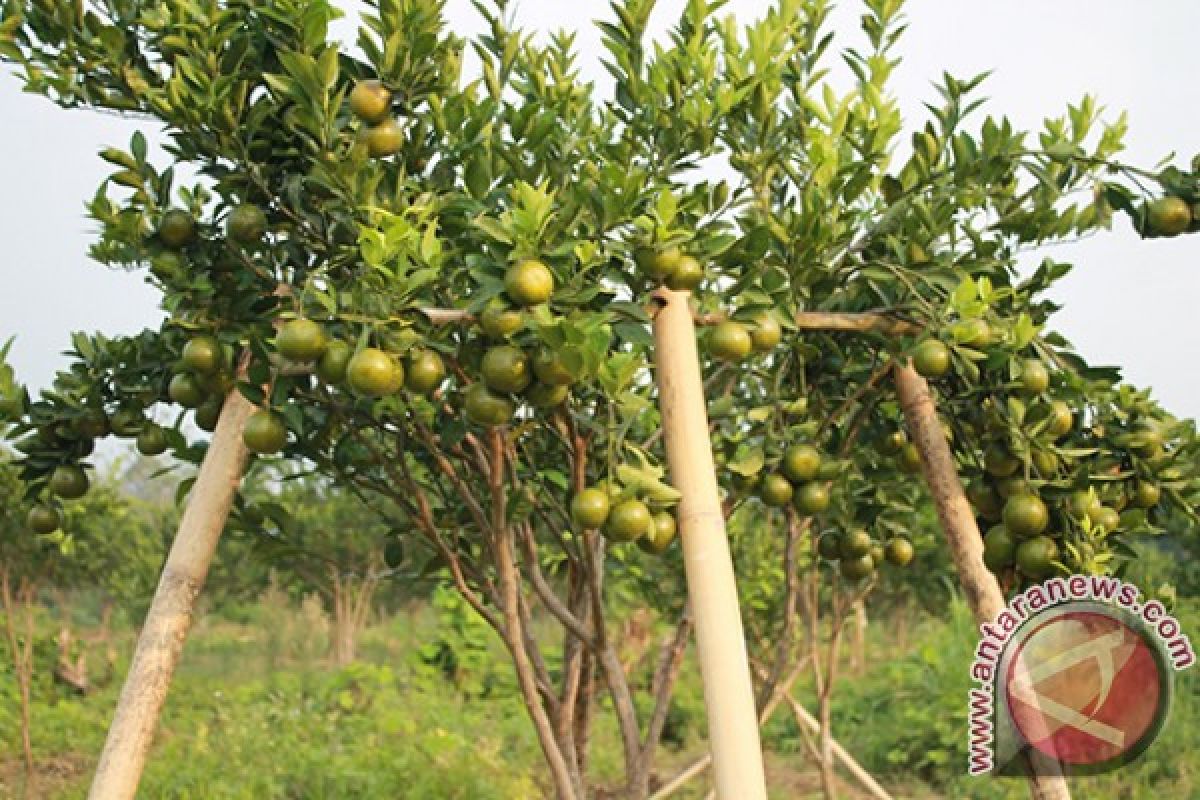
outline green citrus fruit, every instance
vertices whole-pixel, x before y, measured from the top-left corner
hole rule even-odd
[[[410,356],[408,367],[406,371],[406,388],[415,393],[428,395],[435,391],[441,384],[445,377],[445,365],[439,354],[431,350],[421,350]]]
[[[984,549],[983,558],[986,566],[993,572],[998,572],[1013,563],[1016,551],[1016,543],[1009,531],[1002,525],[997,525],[987,532],[984,538]]]
[[[771,315],[763,312],[756,317],[750,331],[753,348],[756,352],[763,353],[770,351],[780,344],[783,332],[780,323]]]
[[[349,363],[354,355],[353,347],[349,343],[339,340],[333,340],[328,343],[316,366],[316,374],[324,382],[328,384],[338,384],[345,379]]]
[[[1070,433],[1074,424],[1074,414],[1071,408],[1067,403],[1060,401],[1054,401],[1050,406],[1048,412],[1048,420],[1046,431],[1056,438],[1060,438]]]
[[[1030,359],[1023,363],[1020,376],[1022,390],[1030,394],[1039,394],[1046,391],[1049,387],[1050,381],[1050,375],[1044,364],[1037,360]]]
[[[1024,478],[1014,475],[997,481],[995,485],[996,493],[1002,498],[1006,500],[1016,495],[1029,494],[1031,491],[1029,484]]]
[[[941,341],[934,339],[927,339],[919,344],[913,354],[913,365],[917,372],[927,378],[939,378],[943,376],[949,371],[951,364],[949,349]]]
[[[370,124],[377,124],[387,117],[391,109],[391,92],[377,80],[363,80],[356,83],[350,94],[349,101],[352,112],[361,119]]]
[[[532,360],[533,371],[539,381],[549,385],[568,385],[573,382],[573,377],[561,355],[548,348],[540,348],[535,354]]]
[[[839,565],[839,570],[843,578],[850,581],[859,581],[867,578],[875,573],[875,563],[869,553],[850,559],[843,558]]]
[[[983,481],[975,481],[967,491],[967,496],[977,514],[985,519],[993,521],[1000,520],[1002,513],[1002,505],[1000,495],[989,485]]]
[[[508,308],[503,303],[495,302],[485,308],[480,317],[480,325],[486,335],[494,339],[503,339],[519,331],[524,326],[524,318],[520,311]]]
[[[738,362],[746,358],[753,348],[752,338],[744,325],[738,322],[727,320],[717,325],[711,333],[708,344],[710,353],[717,359],[728,362]]]
[[[568,387],[563,385],[552,385],[536,382],[525,391],[525,397],[529,404],[537,408],[548,409],[562,404],[567,398],[569,391]]]
[[[840,543],[840,556],[845,559],[853,559],[869,554],[873,541],[869,533],[863,529],[853,529],[842,535]]]
[[[869,555],[870,555],[874,564],[879,565],[883,564],[886,559],[885,547],[877,542],[872,544]]]
[[[267,219],[263,210],[256,205],[249,203],[242,203],[234,208],[230,213],[226,221],[226,230],[228,238],[232,241],[242,244],[254,244],[261,241],[267,231]]]
[[[677,533],[677,524],[674,515],[667,511],[659,511],[653,515],[653,523],[647,534],[638,540],[638,546],[645,551],[655,555],[659,555],[665,552],[675,540]]]
[[[1016,549],[1016,564],[1022,573],[1034,578],[1040,578],[1047,577],[1055,571],[1054,561],[1058,559],[1059,553],[1057,544],[1049,536],[1036,536],[1019,544]]]
[[[795,492],[793,503],[795,508],[804,515],[813,515],[822,512],[827,509],[830,503],[830,491],[823,485],[811,482],[803,485]]]
[[[194,420],[196,425],[202,430],[210,433],[215,431],[222,410],[223,404],[220,398],[211,397],[198,408],[194,411]]]
[[[387,118],[368,128],[364,134],[369,155],[373,158],[382,158],[397,154],[404,146],[404,131],[399,122],[394,118]]]
[[[916,444],[910,442],[904,445],[899,454],[897,459],[899,468],[906,474],[916,474],[920,472],[922,467],[922,459],[920,450]]]
[[[990,343],[992,335],[990,325],[983,318],[973,318],[957,322],[952,330],[955,340],[966,346],[973,347],[985,346]]]
[[[260,409],[248,418],[243,434],[243,440],[247,448],[252,452],[259,454],[271,454],[279,452],[287,443],[287,428],[281,416],[275,412],[265,409]]]
[[[287,360],[299,363],[306,363],[315,361],[323,355],[329,344],[321,324],[308,319],[296,319],[285,323],[276,335],[276,350]]]
[[[503,345],[490,348],[483,357],[481,368],[483,378],[488,387],[494,391],[506,393],[515,393],[523,391],[531,382],[531,370],[528,357],[517,347]]]
[[[783,472],[789,480],[797,483],[812,480],[818,475],[822,460],[820,452],[813,446],[805,444],[795,444],[788,447],[784,454],[782,465]]]
[[[1098,497],[1092,492],[1084,490],[1079,490],[1072,494],[1070,500],[1070,509],[1072,514],[1079,518],[1086,518],[1090,519],[1094,517],[1102,506],[1102,504]]]
[[[598,529],[603,526],[609,514],[610,508],[610,501],[606,492],[598,488],[585,488],[574,497],[571,503],[571,514],[573,522],[579,529]]]
[[[1133,505],[1138,508],[1148,509],[1158,504],[1161,497],[1161,491],[1158,485],[1145,481],[1137,482],[1133,496]]]
[[[1151,232],[1163,236],[1173,236],[1186,232],[1191,224],[1192,220],[1190,205],[1179,197],[1169,196],[1156,199],[1147,204],[1146,211],[1146,225]]]
[[[159,455],[166,451],[168,445],[165,433],[159,425],[147,425],[138,436],[136,440],[137,449],[142,455],[149,456]]]
[[[158,231],[158,235],[163,244],[170,248],[178,250],[192,242],[196,233],[196,222],[190,213],[177,209],[168,210],[163,216]]]
[[[526,259],[510,267],[505,276],[505,290],[510,299],[522,306],[533,306],[548,302],[554,290],[554,278],[549,268],[539,260]]]
[[[346,368],[346,377],[351,388],[359,394],[368,397],[380,397],[394,393],[403,385],[404,377],[403,368],[391,355],[377,348],[365,348],[351,357]]]
[[[468,387],[464,394],[466,412],[469,419],[479,425],[488,426],[502,425],[508,422],[515,411],[514,405],[510,399],[503,395],[495,393],[482,382],[477,382]]]
[[[1109,532],[1115,531],[1119,529],[1121,521],[1119,512],[1114,508],[1106,506],[1100,506],[1095,512],[1094,516],[1090,515],[1089,516],[1095,524]]]
[[[203,403],[207,395],[197,378],[192,373],[178,373],[172,377],[168,387],[168,395],[172,402],[189,409],[195,409]]]
[[[165,283],[173,283],[181,281],[186,277],[185,269],[183,260],[178,253],[171,251],[165,251],[154,256],[151,261],[150,268],[151,274]]]
[[[1151,425],[1142,425],[1136,432],[1136,442],[1134,448],[1143,458],[1153,459],[1162,454],[1165,443],[1165,439],[1160,429]]]
[[[903,431],[891,431],[882,436],[877,440],[880,453],[884,455],[896,455],[907,443],[907,437]]]
[[[190,371],[199,375],[210,375],[219,371],[223,365],[224,355],[222,347],[214,337],[208,336],[198,336],[189,340],[182,349],[181,359],[183,366]]]
[[[85,495],[89,488],[90,482],[86,473],[83,468],[77,465],[63,465],[55,468],[50,477],[48,487],[52,493],[66,499],[76,499]]]
[[[1039,450],[1032,452],[1032,463],[1038,474],[1044,478],[1052,478],[1057,474],[1059,465],[1059,459],[1056,454],[1047,450]]]
[[[914,559],[915,551],[912,543],[908,538],[901,536],[890,539],[885,546],[885,556],[887,561],[896,566],[903,567],[908,565]]]
[[[984,455],[984,464],[986,472],[995,477],[1007,477],[1013,475],[1020,468],[1020,461],[1015,457],[1004,447],[998,444],[993,444],[986,449]]]
[[[61,516],[57,509],[48,505],[40,504],[32,507],[28,513],[26,521],[27,527],[36,534],[48,534],[58,530],[62,523]]]
[[[785,507],[791,500],[795,490],[792,485],[784,476],[777,474],[770,474],[765,476],[759,489],[761,498],[766,505],[772,507]]]
[[[201,386],[207,395],[222,399],[236,386],[236,382],[232,374],[222,371],[213,374],[201,377],[200,380]]]
[[[95,439],[107,436],[112,431],[109,419],[102,409],[91,409],[74,423],[75,431],[82,437]]]
[[[605,536],[610,539],[617,542],[629,542],[634,541],[648,533],[653,521],[652,515],[646,505],[637,499],[630,499],[619,503],[611,509],[603,529]]]
[[[704,278],[704,269],[698,260],[693,257],[685,255],[681,257],[673,272],[666,278],[666,284],[670,289],[679,291],[692,290],[698,287]]]
[[[662,281],[674,274],[684,256],[681,250],[677,247],[669,247],[658,250],[648,247],[638,248],[635,254],[635,260],[642,271],[649,277],[658,281]]]
[[[134,437],[140,432],[146,423],[145,418],[141,410],[133,408],[120,408],[112,416],[110,422],[112,430],[118,437]]]
[[[1046,506],[1038,496],[1031,494],[1016,494],[1009,498],[1005,505],[1003,516],[1004,525],[1015,538],[1022,539],[1030,538],[1042,533],[1049,524],[1049,515]]]

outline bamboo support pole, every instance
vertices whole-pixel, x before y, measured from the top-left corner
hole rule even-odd
[[[241,438],[247,420],[256,408],[236,389],[228,395],[172,545],[151,606],[147,614],[92,783],[88,800],[130,800],[135,796],[168,690],[191,624],[195,601],[202,587],[242,477],[248,453]]]
[[[673,485],[682,494],[677,513],[691,605],[695,622],[698,655],[707,709],[716,789],[721,800],[765,800],[767,795],[755,702],[733,568],[718,491],[692,314],[689,304],[690,293],[661,290],[655,295],[661,306],[654,317],[655,360],[667,458]]]
[[[1005,608],[1004,598],[998,583],[983,561],[983,541],[972,509],[961,484],[954,459],[940,422],[929,385],[910,365],[896,364],[894,378],[898,396],[910,434],[921,454],[922,466],[951,555],[968,603],[977,621],[981,624],[992,621]],[[1027,752],[1031,793],[1035,800],[1069,800],[1070,794],[1059,763],[1031,747]]]

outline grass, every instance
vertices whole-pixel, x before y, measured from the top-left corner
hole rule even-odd
[[[520,800],[544,796],[542,759],[497,641],[471,628],[455,629],[438,609],[423,605],[374,624],[361,638],[361,662],[337,671],[326,664],[327,630],[324,617],[313,601],[296,609],[270,593],[263,601],[227,616],[209,615],[198,621],[170,696],[140,797],[189,799],[399,797],[415,800]],[[904,626],[881,620],[870,627],[866,668],[845,678],[835,700],[835,737],[897,797],[1024,798],[1029,792],[1022,781],[969,779],[964,775],[967,666],[976,634],[966,611],[955,604],[943,618],[922,617]],[[118,678],[81,699],[53,686],[44,672],[36,691],[34,743],[39,763],[39,798],[82,798],[119,689]],[[1076,797],[1147,798],[1200,797],[1200,726],[1197,682],[1190,672],[1179,675],[1172,720],[1163,736],[1142,759],[1121,772],[1072,782]],[[820,791],[790,715],[782,708],[764,732],[773,799],[815,797]],[[665,776],[703,751],[703,705],[698,676],[689,661],[672,711],[660,764]],[[17,754],[15,690],[10,672],[0,670],[0,752]],[[603,775],[619,775],[621,754],[608,716],[597,731],[594,759]],[[0,758],[0,797],[20,797],[20,769],[14,759]],[[1186,631],[1200,631],[1200,612],[1191,607],[1180,612]],[[114,643],[116,652],[129,653],[132,635],[125,630]],[[799,684],[796,695],[812,708],[811,684]],[[680,798],[701,797],[706,787],[700,781]],[[449,647],[456,652],[453,671],[439,654]],[[119,658],[111,675],[122,676],[125,665]],[[844,797],[862,797],[847,783]]]

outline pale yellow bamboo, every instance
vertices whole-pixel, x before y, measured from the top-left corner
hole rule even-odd
[[[654,317],[655,359],[666,450],[672,483],[682,496],[677,514],[707,710],[716,789],[721,800],[765,800],[767,795],[755,703],[732,562],[718,491],[689,294],[663,289],[655,295],[661,306]]]
[[[203,585],[220,536],[224,528],[244,470],[247,453],[242,437],[246,421],[256,408],[236,389],[228,395],[181,521],[144,624],[89,793],[90,800],[130,800],[135,796],[170,683],[191,624],[195,600]]]

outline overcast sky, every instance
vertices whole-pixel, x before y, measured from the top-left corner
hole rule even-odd
[[[910,0],[909,31],[897,52],[904,58],[892,85],[910,128],[925,121],[922,103],[938,99],[931,85],[946,70],[961,78],[994,69],[985,87],[991,113],[1009,115],[1020,128],[1034,127],[1090,91],[1114,114],[1123,108],[1130,112],[1129,160],[1150,167],[1175,150],[1183,167],[1200,148],[1200,81],[1196,81],[1195,35],[1200,29],[1200,3],[1195,0],[1008,0]],[[0,341],[17,335],[12,360],[21,378],[33,387],[45,385],[61,365],[70,330],[137,331],[160,320],[156,296],[137,274],[112,272],[89,261],[85,253],[94,233],[82,207],[110,168],[95,155],[105,145],[125,145],[136,124],[114,117],[58,110],[43,99],[20,93],[17,79],[0,74],[0,265],[4,278],[0,295]],[[1055,297],[1065,306],[1055,323],[1091,362],[1124,365],[1127,380],[1155,387],[1157,399],[1178,415],[1200,416],[1200,377],[1187,357],[1200,351],[1200,326],[1192,316],[1200,293],[1200,236],[1142,242],[1122,220],[1114,231],[1045,254],[1077,265]],[[598,35],[587,20],[608,15],[608,2],[523,0],[517,4],[519,22],[532,29],[579,28],[583,74],[605,85]],[[856,26],[861,4],[844,0],[834,17],[840,43],[862,41]],[[468,0],[449,0],[451,28],[464,35],[480,29]],[[771,6],[769,0],[732,0],[724,11],[748,21]],[[674,21],[685,0],[660,0],[653,20],[659,31]]]

